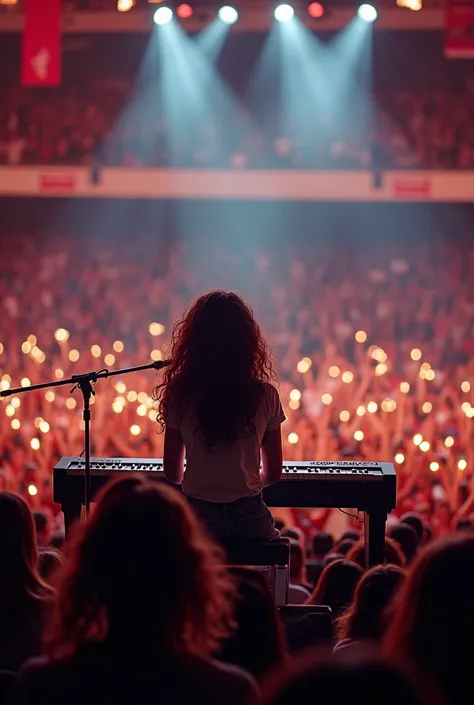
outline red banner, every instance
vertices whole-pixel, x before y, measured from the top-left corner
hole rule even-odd
[[[60,83],[61,69],[61,0],[25,0],[25,21],[23,39],[22,66],[22,83],[26,86],[55,86]]]
[[[474,58],[474,0],[446,0],[446,16],[445,39],[445,55],[449,58]]]

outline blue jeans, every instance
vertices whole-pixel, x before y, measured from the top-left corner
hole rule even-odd
[[[198,516],[215,538],[222,540],[271,540],[279,537],[279,533],[275,528],[275,522],[261,495],[247,497],[228,503],[221,503],[207,502],[187,495],[188,501]]]

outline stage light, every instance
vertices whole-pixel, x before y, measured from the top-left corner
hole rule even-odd
[[[233,24],[237,21],[238,17],[238,13],[236,9],[230,6],[224,6],[219,9],[218,17],[222,23],[229,24]]]
[[[173,16],[173,11],[168,7],[164,6],[157,9],[153,16],[154,23],[157,25],[165,25],[170,22]]]
[[[319,18],[323,16],[324,14],[324,8],[322,4],[318,2],[311,2],[308,6],[308,14],[313,18]]]
[[[186,19],[190,18],[193,14],[193,10],[192,6],[187,3],[183,3],[177,6],[177,13],[178,17],[182,19]]]
[[[274,14],[275,19],[279,22],[287,22],[291,20],[294,15],[294,11],[293,7],[287,4],[281,4],[276,7]]]
[[[370,23],[374,22],[377,18],[378,14],[376,8],[369,4],[362,4],[358,10],[358,17],[362,20],[366,22]]]
[[[117,0],[117,10],[120,12],[127,12],[131,10],[134,6],[134,0]]]

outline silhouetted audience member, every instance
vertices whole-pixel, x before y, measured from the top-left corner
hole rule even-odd
[[[419,545],[426,543],[426,528],[425,524],[419,514],[412,512],[408,512],[402,516],[401,521],[403,523],[409,524],[415,531],[418,537]]]
[[[319,531],[313,536],[312,549],[313,557],[306,562],[308,580],[315,586],[324,568],[324,560],[327,554],[332,551],[334,544],[334,538],[329,532]]]
[[[48,515],[44,512],[35,510],[33,514],[35,524],[37,540],[39,546],[45,546],[49,545],[52,537],[51,528],[49,519]]]
[[[306,580],[306,569],[305,552],[301,544],[294,540],[290,540],[290,604],[302,604],[306,602],[313,588]]]
[[[63,562],[62,555],[59,551],[51,546],[46,546],[39,549],[39,572],[43,580],[49,584],[51,584],[52,578]]]
[[[352,601],[356,587],[363,573],[362,567],[353,562],[342,558],[331,563],[325,567],[307,604],[320,605],[326,605],[331,608],[333,615],[333,619],[336,619],[347,607]]]
[[[60,551],[62,551],[64,547],[65,541],[65,536],[64,532],[60,531],[53,533],[51,540],[51,546],[56,549]]]
[[[349,551],[353,546],[355,542],[355,540],[351,538],[346,538],[337,543],[334,548],[335,554],[342,556],[346,556]]]
[[[223,644],[219,654],[219,659],[239,666],[245,669],[257,678],[261,678],[269,669],[276,668],[282,664],[286,655],[285,647],[281,625],[268,584],[262,572],[251,568],[232,568],[231,573],[236,579],[238,593],[236,604],[235,620],[237,624],[237,629]]]
[[[459,532],[470,531],[472,531],[474,526],[472,520],[467,517],[463,517],[457,521],[455,526],[455,530]]]
[[[472,637],[474,629],[474,536],[462,534],[428,545],[414,562],[399,595],[385,641],[386,653],[392,657],[408,659],[440,690],[449,705],[457,705],[466,702],[466,695],[472,687],[472,663],[474,652]]]
[[[225,568],[223,551],[208,538],[193,511],[182,495],[163,483],[151,483],[140,477],[132,477],[111,483],[100,495],[95,510],[87,524],[77,526],[69,556],[58,577],[58,591],[45,636],[47,656],[30,663],[20,673],[16,689],[16,704],[53,705],[66,702],[70,705],[110,703],[117,705],[158,702],[176,705],[193,700],[209,704],[246,702],[257,691],[253,679],[239,668],[210,660],[233,628],[234,584]]]
[[[337,624],[337,633],[340,640],[336,647],[337,649],[368,640],[377,641],[383,636],[387,623],[386,611],[400,587],[405,577],[405,571],[397,566],[391,565],[379,565],[371,569],[364,574],[356,587],[353,602],[340,617]]]
[[[0,492],[0,671],[17,671],[26,659],[42,652],[41,636],[44,615],[52,592],[38,573],[38,549],[33,516],[26,502],[18,495],[8,492]]]
[[[390,529],[390,538],[396,542],[404,554],[406,564],[409,564],[415,556],[419,547],[419,541],[418,536],[415,530],[411,525],[401,522]]]
[[[340,705],[378,702],[387,705],[439,705],[439,701],[435,693],[428,687],[420,685],[419,679],[415,678],[400,668],[373,655],[348,655],[342,652],[338,658],[314,653],[292,662],[287,669],[273,676],[264,689],[264,705],[307,705],[317,700],[330,705]]]
[[[405,558],[403,553],[396,542],[390,538],[385,537],[384,562],[403,567],[405,563]],[[355,543],[346,556],[347,560],[355,562],[362,568],[366,569],[366,559],[365,542],[361,539]]]

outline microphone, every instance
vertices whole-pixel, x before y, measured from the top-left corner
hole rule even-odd
[[[152,365],[153,368],[158,371],[167,366],[171,364],[171,360],[169,359],[167,360],[159,361],[155,361]]]

